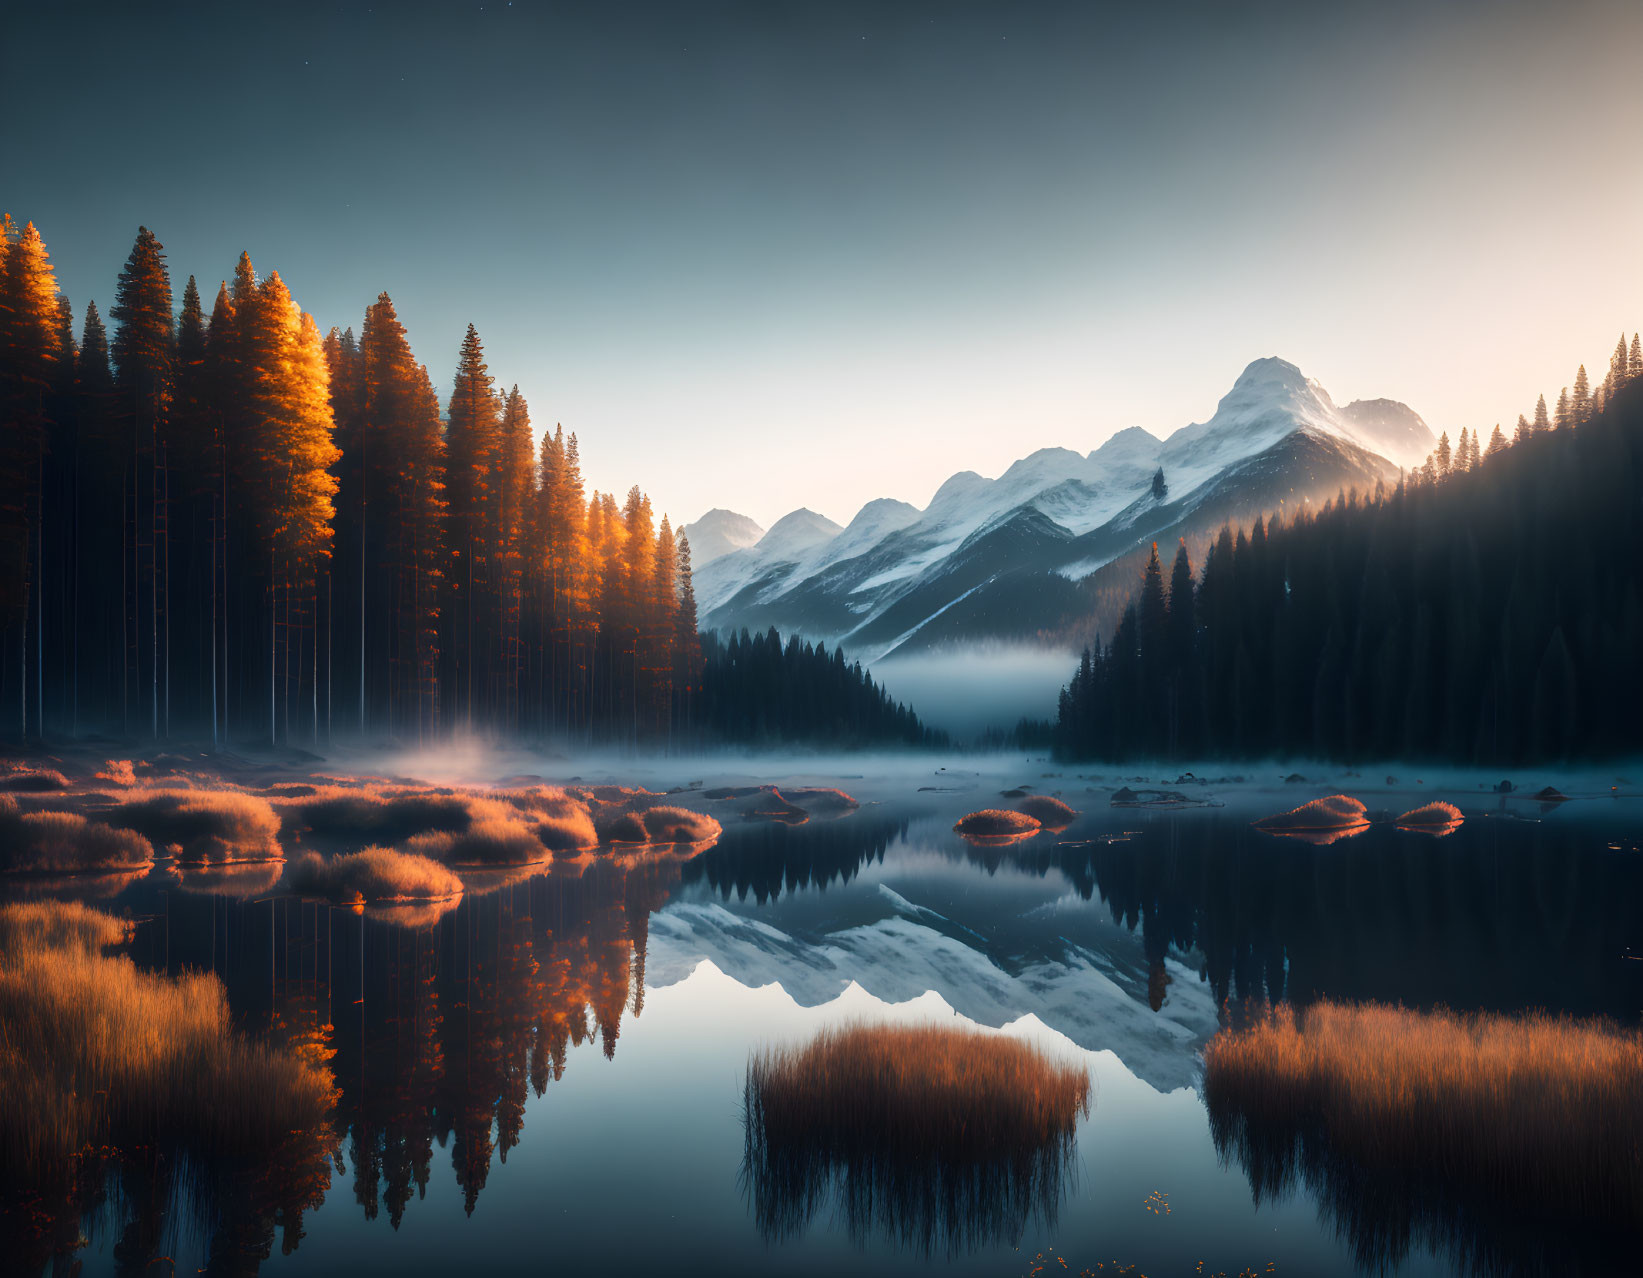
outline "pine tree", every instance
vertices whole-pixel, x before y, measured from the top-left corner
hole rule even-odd
[[[688,740],[693,737],[695,713],[702,675],[703,657],[693,580],[690,543],[682,533],[677,542],[678,606],[675,614],[674,657],[673,681],[680,709],[679,718]]]
[[[1559,396],[1555,413],[1555,430],[1564,430],[1572,428],[1575,424],[1570,396],[1567,388],[1563,388]]]
[[[1521,443],[1533,433],[1533,428],[1525,416],[1520,413],[1511,443],[1516,444]]]
[[[471,728],[490,671],[487,610],[481,600],[490,598],[491,549],[487,536],[493,500],[498,449],[498,417],[492,379],[485,364],[482,344],[473,325],[469,325],[461,348],[455,382],[448,408],[447,441],[447,488],[450,566],[447,582],[452,605],[447,614],[448,688],[457,720]]]
[[[168,547],[166,458],[163,445],[169,421],[174,375],[174,327],[171,286],[162,245],[146,227],[140,227],[134,247],[116,286],[116,303],[110,313],[118,325],[112,349],[119,407],[129,432],[127,487],[131,498],[126,548],[130,563],[127,651],[132,655],[133,688],[147,690],[149,733],[156,738],[161,734],[161,710],[169,695],[169,668],[163,671],[167,683],[162,691],[162,660],[168,645],[161,628],[167,623],[163,608],[170,586],[164,579]]]
[[[43,631],[41,543],[45,460],[50,420],[47,416],[61,353],[59,305],[55,275],[42,239],[31,221],[13,242],[9,219],[0,237],[5,250],[0,262],[0,419],[6,423],[0,442],[0,618],[6,631],[17,633],[19,726],[22,739],[41,734]]]
[[[1492,461],[1501,453],[1507,449],[1508,444],[1499,424],[1497,423],[1493,430],[1485,456],[1486,460]],[[1520,432],[1523,424],[1523,420],[1520,415]]]
[[[1434,455],[1434,467],[1436,476],[1440,479],[1447,476],[1450,472],[1452,461],[1452,447],[1446,430],[1440,436]]]
[[[1185,538],[1181,537],[1172,568],[1168,604],[1168,666],[1170,731],[1168,747],[1172,755],[1193,754],[1199,747],[1198,713],[1199,693],[1195,686],[1197,664],[1196,641],[1197,617],[1191,560]]]
[[[1634,332],[1628,359],[1629,381],[1635,381],[1643,377],[1643,341],[1640,341],[1640,335]]]
[[[1168,706],[1168,666],[1166,654],[1168,642],[1167,610],[1162,571],[1156,544],[1153,542],[1143,576],[1137,622],[1137,643],[1141,658],[1140,714],[1136,725],[1144,740],[1156,748],[1161,748],[1167,740]]]
[[[492,541],[498,561],[494,575],[498,609],[499,665],[502,682],[501,724],[507,729],[517,730],[524,654],[523,646],[525,559],[534,510],[534,440],[528,406],[516,384],[502,402],[498,431],[495,530]]]
[[[1591,398],[1588,379],[1584,364],[1578,367],[1569,406],[1573,424],[1577,426],[1585,424],[1589,420],[1592,410]]]
[[[1538,434],[1548,432],[1551,428],[1551,423],[1545,398],[1542,393],[1537,399],[1533,422],[1533,431]]]

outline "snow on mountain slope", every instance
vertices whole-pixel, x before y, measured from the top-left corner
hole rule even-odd
[[[1114,1050],[1130,1070],[1160,1091],[1193,1085],[1197,1071],[1195,1051],[1217,1029],[1216,1008],[1208,986],[1173,958],[1165,962],[1173,981],[1171,1003],[1159,1014],[1127,993],[1114,978],[1110,957],[1092,950],[1070,949],[1064,963],[1033,963],[1012,974],[981,947],[944,931],[942,917],[916,907],[869,923],[833,931],[820,941],[806,941],[761,919],[738,914],[716,903],[680,902],[652,916],[648,935],[647,982],[662,988],[686,979],[705,961],[746,987],[762,986],[773,980],[802,1007],[830,1003],[855,985],[883,1002],[902,1003],[933,991],[962,1017],[996,1028],[1030,1014],[1084,1048]]]
[[[808,553],[830,542],[845,530],[834,522],[806,508],[801,508],[782,517],[754,544],[711,561],[693,578],[697,596],[712,608],[712,600],[729,597],[749,586],[772,577],[785,581],[799,579],[792,571],[806,560]]]
[[[749,517],[732,511],[716,508],[708,512],[699,519],[682,527],[679,532],[688,539],[691,546],[693,567],[697,568],[733,552],[756,544],[765,535],[765,530]]]
[[[1241,510],[1236,489],[1245,483],[1260,491],[1258,501],[1298,502],[1343,484],[1381,477],[1431,450],[1432,434],[1417,414],[1393,400],[1358,401],[1338,409],[1324,388],[1287,361],[1269,356],[1249,364],[1208,420],[1178,429],[1163,442],[1137,427],[1121,431],[1087,455],[1063,448],[1044,448],[1014,463],[995,480],[965,470],[947,479],[921,513],[901,502],[870,502],[847,529],[822,539],[808,510],[784,517],[760,543],[717,559],[695,582],[706,626],[776,626],[856,646],[865,654],[893,652],[909,636],[950,635],[971,624],[1028,636],[1046,624],[1029,604],[1036,589],[1057,607],[1066,602],[1060,587],[1045,580],[1076,581],[1124,554],[1153,529],[1190,522],[1200,504],[1218,511]],[[790,520],[807,535],[767,545]],[[1168,491],[1161,500],[1150,488],[1154,472],[1162,467]],[[1285,441],[1308,437],[1317,448],[1284,448]]]
[[[1435,446],[1436,440],[1424,420],[1405,404],[1387,399],[1355,401],[1339,409],[1339,415],[1357,431],[1364,446],[1407,470],[1420,465]]]

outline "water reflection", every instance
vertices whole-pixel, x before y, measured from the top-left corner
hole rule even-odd
[[[759,1232],[768,1244],[797,1239],[836,1204],[850,1238],[859,1247],[880,1236],[924,1255],[953,1257],[995,1244],[1017,1245],[1030,1219],[1054,1228],[1065,1187],[1072,1178],[1076,1119],[1089,1113],[1089,1081],[1083,1067],[1058,1063],[1022,1040],[941,1025],[858,1024],[824,1032],[803,1047],[757,1053],[750,1062],[744,1096],[744,1154],[742,1178]]]
[[[1381,825],[1350,841],[1322,849],[1278,843],[1235,817],[1209,815],[1159,818],[1130,840],[1063,850],[1063,866],[1076,884],[1086,870],[1114,920],[1141,934],[1148,961],[1156,966],[1172,951],[1190,956],[1231,1018],[1245,1005],[1289,1000],[1300,1006],[1321,997],[1491,1011],[1539,1007],[1636,1020],[1643,1001],[1643,965],[1625,957],[1643,951],[1643,919],[1633,905],[1643,890],[1643,862],[1634,854],[1609,850],[1589,827],[1499,819],[1470,821],[1440,843]]]
[[[564,1075],[570,1047],[597,1040],[606,1058],[614,1058],[624,1017],[642,1012],[647,921],[678,881],[679,865],[668,860],[622,864],[611,858],[506,884],[426,926],[289,897],[247,900],[171,890],[139,922],[133,955],[144,967],[215,970],[224,981],[238,1019],[333,1071],[338,1097],[331,1130],[294,1136],[257,1166],[201,1165],[152,1151],[85,1162],[78,1182],[47,1200],[5,1204],[0,1241],[26,1272],[41,1272],[86,1241],[112,1238],[116,1272],[140,1273],[169,1262],[181,1236],[196,1238],[212,1273],[254,1273],[276,1243],[289,1254],[304,1238],[303,1218],[342,1177],[367,1220],[384,1213],[395,1228],[437,1174],[435,1146],[449,1151],[450,1172],[471,1215],[493,1169],[521,1140],[527,1100]]]
[[[434,920],[266,896],[267,884],[156,873],[118,903],[144,916],[135,949],[144,965],[218,971],[241,1021],[327,1059],[340,1094],[334,1128],[257,1168],[194,1167],[153,1155],[90,1166],[74,1193],[0,1214],[0,1252],[27,1274],[69,1265],[84,1236],[113,1249],[116,1270],[133,1274],[185,1250],[219,1273],[254,1273],[262,1258],[298,1249],[317,1203],[398,1228],[433,1186],[454,1184],[480,1225],[493,1176],[525,1137],[527,1103],[563,1078],[578,1044],[614,1059],[627,1018],[642,1014],[650,917],[686,887],[721,916],[750,915],[771,925],[736,978],[751,989],[804,968],[822,945],[840,965],[803,1005],[829,1000],[846,973],[885,998],[890,966],[925,988],[992,1025],[1021,1013],[1032,990],[1063,991],[1032,1005],[1040,1018],[1086,1047],[1115,1047],[1129,1069],[1162,1092],[1190,1081],[1195,1054],[1216,1024],[1237,1025],[1272,1002],[1335,999],[1507,1010],[1541,1006],[1635,1022],[1643,1002],[1643,938],[1643,861],[1563,811],[1541,823],[1474,814],[1442,841],[1377,824],[1353,839],[1322,848],[1267,837],[1232,809],[1087,811],[1070,830],[1002,848],[971,847],[949,830],[954,814],[922,802],[865,807],[839,822],[730,824],[718,846],[683,864],[611,858],[473,882],[459,906]],[[855,1241],[948,1255],[1020,1238],[1067,1190],[1064,1160],[941,1166],[924,1155],[844,1157],[800,1145],[749,1150],[750,1216],[713,1224],[733,1244],[737,1228],[775,1243],[817,1229],[831,1204]],[[1261,1200],[1304,1191],[1367,1269],[1434,1247],[1479,1271],[1550,1272],[1560,1254],[1572,1270],[1616,1241],[1577,1220],[1539,1240],[1522,1220],[1436,1181],[1429,1167],[1378,1177],[1333,1156],[1319,1130],[1276,1116],[1237,1129],[1215,1114],[1218,1150]],[[686,960],[712,956],[679,924]],[[867,945],[880,924],[897,944]],[[1175,1038],[1149,1032],[1174,1016]]]

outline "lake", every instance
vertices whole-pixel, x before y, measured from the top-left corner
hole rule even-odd
[[[611,856],[475,884],[455,908],[418,926],[391,911],[358,912],[239,885],[185,891],[160,874],[108,888],[104,905],[142,917],[133,951],[140,965],[218,971],[240,1021],[330,1061],[340,1095],[331,1137],[292,1145],[262,1167],[197,1169],[139,1156],[114,1173],[74,1238],[13,1253],[26,1273],[129,1274],[167,1256],[166,1272],[615,1272],[1024,1275],[1039,1265],[1149,1275],[1624,1271],[1636,1253],[1577,1222],[1434,1204],[1384,1178],[1346,1193],[1322,1173],[1258,1198],[1235,1153],[1220,1154],[1201,1092],[1201,1049],[1212,1035],[1274,1003],[1339,999],[1505,1011],[1540,1008],[1635,1023],[1643,1006],[1643,807],[1594,780],[1561,805],[1486,792],[1474,779],[1437,788],[1350,779],[1182,786],[1193,807],[1112,807],[1116,778],[1057,774],[1051,764],[949,764],[905,764],[868,777],[807,773],[802,780],[848,789],[864,806],[842,818],[790,824],[722,815],[724,835],[699,854]],[[1091,1071],[1093,1102],[1055,1192],[972,1210],[925,1203],[914,1220],[847,1208],[834,1184],[809,1185],[794,1206],[745,1173],[744,1090],[751,1053],[857,1020],[961,1022],[1028,1038]],[[1339,788],[1390,814],[1441,796],[1463,808],[1465,825],[1441,839],[1379,823],[1339,843],[1317,847],[1256,831],[1250,820]],[[976,846],[951,831],[955,819],[1020,784],[1059,794],[1082,812],[1067,829],[1005,846]],[[656,782],[701,779],[704,770],[652,765]]]

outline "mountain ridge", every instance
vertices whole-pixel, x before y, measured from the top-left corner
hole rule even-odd
[[[1183,426],[1161,440],[1137,426],[1120,430],[1086,454],[1051,446],[1017,460],[994,480],[964,469],[946,479],[922,511],[887,497],[867,503],[845,530],[805,509],[783,517],[761,541],[718,559],[696,578],[706,627],[779,628],[842,644],[866,660],[968,639],[1045,637],[1065,630],[1092,591],[1091,579],[1155,536],[1189,535],[1207,521],[1242,519],[1390,478],[1431,449],[1431,431],[1416,412],[1394,399],[1359,400],[1338,408],[1324,388],[1289,361],[1269,356],[1248,364],[1208,420]],[[1162,468],[1167,492],[1155,497],[1152,477]]]

